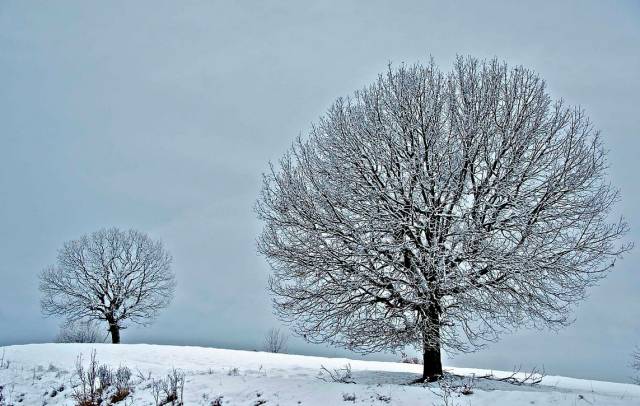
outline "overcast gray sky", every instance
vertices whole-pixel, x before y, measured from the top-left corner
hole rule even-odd
[[[269,268],[255,252],[255,238],[260,226],[251,210],[259,189],[261,172],[336,99],[371,82],[389,63],[426,61],[430,54],[444,71],[449,69],[456,53],[498,58],[532,68],[545,78],[553,95],[584,106],[610,150],[611,180],[623,190],[618,210],[632,225],[631,240],[640,241],[639,131],[640,127],[640,1],[548,1],[517,5],[513,2],[339,1],[137,2],[119,1],[36,2],[0,0],[0,345],[51,341],[60,321],[40,316],[37,273],[55,260],[56,251],[65,241],[106,226],[135,227],[163,240],[173,255],[178,284],[175,301],[150,328],[132,328],[123,332],[123,341],[209,345],[248,349],[259,348],[265,331],[276,324],[265,287]],[[633,250],[575,311],[576,323],[558,333],[526,330],[507,336],[478,353],[448,359],[449,365],[508,369],[516,365],[544,365],[548,373],[622,381],[630,379],[630,353],[640,341],[640,249]],[[347,352],[291,341],[291,352],[344,356]]]

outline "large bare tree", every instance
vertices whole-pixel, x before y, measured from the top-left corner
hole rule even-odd
[[[550,98],[543,80],[530,70],[471,58],[458,58],[449,74],[442,73],[432,64],[391,68],[372,85],[345,99],[338,99],[305,138],[300,138],[266,176],[256,210],[265,225],[257,246],[273,268],[270,285],[277,314],[310,342],[324,342],[363,352],[398,349],[411,344],[424,353],[423,379],[434,380],[442,373],[441,350],[471,351],[509,329],[524,325],[557,327],[568,323],[570,310],[631,245],[618,242],[628,229],[623,219],[608,218],[619,193],[606,180],[606,150],[583,110]]]
[[[57,265],[46,268],[40,275],[40,289],[42,293],[41,307],[45,315],[57,315],[66,317],[67,322],[94,320],[104,320],[107,324],[113,343],[120,343],[120,330],[126,328],[127,321],[145,325],[153,320],[159,310],[167,306],[172,299],[175,285],[174,275],[170,268],[172,258],[159,241],[154,241],[147,235],[135,230],[122,231],[115,228],[101,230],[66,243],[58,252]]]

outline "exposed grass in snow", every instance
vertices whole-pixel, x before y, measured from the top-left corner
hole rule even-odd
[[[450,372],[445,384],[406,385],[420,375],[421,365],[368,361],[192,347],[145,345],[74,344],[43,344],[4,347],[6,368],[0,369],[1,405],[76,405],[73,395],[79,382],[76,372],[76,362],[80,353],[87,360],[95,348],[97,361],[114,369],[126,365],[132,372],[130,393],[118,405],[155,405],[168,399],[168,392],[163,392],[162,381],[170,385],[167,375],[179,377],[184,373],[184,387],[180,389],[186,405],[322,405],[432,405],[490,406],[535,405],[599,406],[640,405],[640,386],[553,376],[546,376],[539,385],[515,385],[472,377],[486,375],[492,371],[463,368],[445,368]],[[340,371],[349,365],[351,383],[332,382],[324,371]],[[510,376],[511,372],[493,372],[495,376]]]

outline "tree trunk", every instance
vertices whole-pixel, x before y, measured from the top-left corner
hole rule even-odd
[[[119,344],[120,342],[120,327],[116,324],[118,323],[110,323],[109,329],[111,336],[113,345],[114,344]]]
[[[423,380],[429,382],[433,382],[437,380],[442,374],[441,352],[439,344],[433,345],[429,344],[425,344],[423,351]]]
[[[423,380],[429,382],[435,382],[443,373],[442,369],[441,356],[440,333],[440,318],[436,305],[431,305],[427,313],[429,320],[430,327],[429,331],[425,331],[423,341]]]

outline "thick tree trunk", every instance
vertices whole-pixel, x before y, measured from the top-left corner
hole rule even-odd
[[[439,379],[442,374],[440,335],[440,319],[438,310],[436,305],[432,305],[427,312],[430,324],[430,329],[424,333],[423,344],[423,380],[429,382],[433,382]]]
[[[425,344],[423,351],[423,380],[429,382],[433,382],[437,380],[442,374],[441,352],[439,344],[433,345],[429,344]]]
[[[119,326],[115,323],[111,324],[110,322],[109,330],[111,335],[113,345],[114,344],[119,344],[120,342],[120,326]]]

